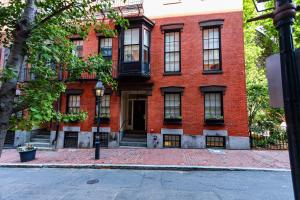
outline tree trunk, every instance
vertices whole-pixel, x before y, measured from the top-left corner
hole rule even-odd
[[[13,41],[12,42],[12,47],[11,52],[8,58],[8,62],[7,63],[6,68],[10,68],[18,74],[22,65],[23,60],[25,52],[24,51],[25,43],[28,38],[30,34],[30,28],[33,24],[35,19],[36,13],[35,0],[27,0],[27,3],[24,12],[20,21],[16,24],[16,28]],[[3,147],[6,134],[9,127],[9,120],[13,112],[14,99],[16,92],[17,82],[17,78],[13,79],[3,83],[0,90],[0,158],[1,156]]]

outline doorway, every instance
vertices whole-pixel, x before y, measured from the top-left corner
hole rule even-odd
[[[145,100],[134,100],[133,107],[133,130],[140,131],[145,131]]]

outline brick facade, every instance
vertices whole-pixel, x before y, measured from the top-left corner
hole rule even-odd
[[[155,24],[151,33],[151,42],[150,53],[151,61],[150,80],[138,81],[134,84],[142,84],[149,83],[153,84],[151,95],[147,95],[146,108],[146,129],[148,140],[148,147],[162,147],[162,138],[161,134],[167,133],[178,132],[181,137],[181,143],[183,148],[200,148],[205,147],[205,135],[226,136],[226,147],[233,149],[242,149],[249,148],[248,139],[248,126],[246,96],[245,68],[242,12],[240,11],[222,13],[193,15],[189,16],[156,18],[151,19]],[[221,43],[222,73],[214,74],[203,74],[203,57],[202,30],[198,23],[202,21],[213,20],[220,19],[224,20],[221,30]],[[170,75],[166,76],[164,73],[164,34],[161,30],[161,25],[173,24],[184,23],[183,27],[181,31],[181,73],[178,75]],[[97,127],[94,121],[96,101],[94,91],[96,81],[89,80],[68,84],[68,89],[81,89],[80,109],[84,111],[88,111],[88,119],[81,123],[61,124],[60,129],[62,133],[65,127],[80,127],[80,132],[91,133],[93,127]],[[206,125],[204,118],[204,94],[199,90],[200,86],[214,86],[214,85],[226,87],[223,98],[224,125]],[[170,125],[164,124],[164,96],[162,95],[161,88],[171,86],[184,87],[183,95],[181,97],[181,104],[182,124]],[[110,132],[118,134],[123,123],[121,119],[122,107],[122,91],[114,91],[111,96],[110,101],[110,123],[106,124],[101,124],[101,127],[110,127]],[[84,41],[83,46],[83,53],[84,57],[98,53],[98,38],[92,29],[89,35]],[[113,47],[112,60],[118,60],[118,38],[113,38],[112,49]],[[62,112],[66,112],[67,102],[66,95],[62,95]],[[160,144],[156,146],[153,146],[152,136],[156,135]]]

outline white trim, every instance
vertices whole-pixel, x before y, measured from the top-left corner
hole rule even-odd
[[[100,132],[105,132],[110,133],[111,131],[111,127],[100,127]],[[97,127],[92,127],[92,133],[97,132]]]
[[[183,129],[174,129],[162,128],[161,130],[161,134],[172,134],[179,135],[183,135]]]
[[[63,129],[63,131],[78,132],[80,132],[80,126],[64,126]]]
[[[226,136],[224,137],[228,136],[228,131],[226,130],[203,130],[203,135],[206,136]]]

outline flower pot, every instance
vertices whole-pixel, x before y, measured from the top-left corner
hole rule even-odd
[[[21,163],[22,162],[26,162],[34,160],[36,156],[36,149],[33,150],[21,152],[19,152],[20,156]]]

